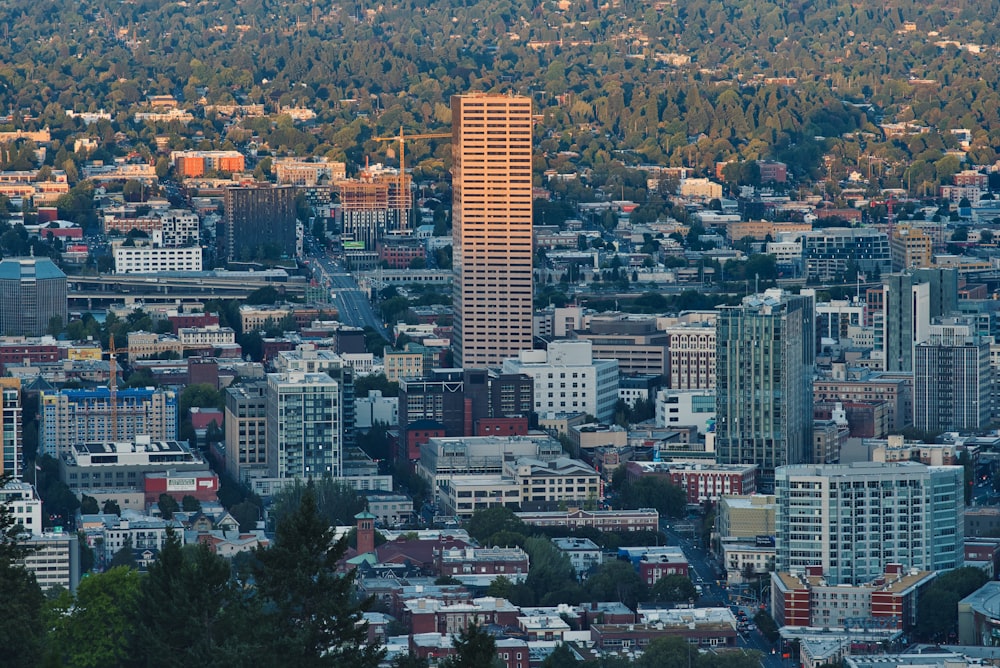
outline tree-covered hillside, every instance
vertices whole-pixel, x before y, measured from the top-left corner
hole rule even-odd
[[[450,121],[449,96],[473,89],[514,91],[532,96],[541,115],[539,167],[566,171],[571,163],[603,170],[614,161],[688,166],[706,172],[721,160],[775,158],[787,161],[800,176],[842,176],[877,159],[880,165],[919,161],[906,175],[888,168],[888,184],[927,188],[948,174],[937,163],[958,141],[948,129],[971,129],[970,162],[995,162],[1000,141],[1000,59],[996,58],[1000,0],[932,2],[893,0],[884,3],[751,1],[471,2],[298,2],[273,0],[162,2],[158,0],[11,0],[0,7],[0,109],[10,110],[10,127],[51,127],[58,142],[80,132],[93,136],[110,155],[152,148],[154,135],[169,135],[171,147],[243,147],[256,136],[273,152],[326,154],[361,162],[366,154],[385,156],[391,146],[368,141],[404,126],[413,131],[443,130]],[[197,112],[191,124],[133,124],[131,114],[152,94],[172,94]],[[229,124],[211,105],[264,104],[272,115],[287,107],[309,107],[318,114],[315,125],[303,126],[286,117],[252,118]],[[410,164],[440,169],[449,159],[443,142],[414,142]],[[887,141],[875,123],[883,120],[931,125],[937,130],[913,139]],[[88,126],[64,112],[101,109],[113,116]],[[46,157],[57,168],[73,157],[67,144]]]

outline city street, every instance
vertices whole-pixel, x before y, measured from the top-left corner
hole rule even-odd
[[[733,602],[730,597],[730,591],[725,585],[725,574],[720,563],[709,551],[699,544],[695,534],[689,531],[677,531],[678,525],[683,527],[691,522],[661,520],[661,530],[667,537],[667,544],[681,547],[688,561],[691,580],[703,588],[703,593],[696,603],[699,607],[714,606],[731,606]],[[738,646],[743,649],[759,651],[762,656],[762,665],[766,668],[787,668],[793,663],[783,660],[777,647],[771,643],[755,625],[753,629],[739,632]],[[760,609],[759,604],[739,606],[751,622]],[[698,522],[697,518],[690,521]]]
[[[373,328],[387,340],[391,340],[391,336],[366,295],[359,288],[353,277],[342,269],[323,251],[315,248],[310,244],[310,258],[317,280],[331,291],[331,298],[338,308],[341,322],[351,326]]]

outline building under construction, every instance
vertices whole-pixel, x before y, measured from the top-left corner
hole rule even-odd
[[[409,233],[409,215],[412,205],[411,176],[374,172],[364,170],[358,179],[337,181],[336,188],[340,197],[340,210],[342,218],[342,239],[346,241],[363,242],[366,250],[375,250],[379,242],[386,236],[404,235]]]
[[[117,390],[114,394],[114,407],[112,403],[112,390],[106,386],[93,389],[67,389],[56,392],[42,392],[40,403],[39,452],[59,458],[68,451],[72,444],[121,440],[130,441],[141,434],[155,440],[175,440],[178,434],[178,395],[175,391],[156,388],[132,388]]]

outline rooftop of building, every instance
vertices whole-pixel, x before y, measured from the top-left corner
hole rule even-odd
[[[549,615],[530,616],[519,616],[517,619],[522,628],[527,631],[540,630],[540,629],[562,631],[567,631],[571,628],[567,622],[557,615]]]
[[[729,608],[722,607],[714,608],[648,608],[642,607],[638,611],[643,623],[648,624],[662,623],[671,626],[688,626],[692,623],[711,623],[731,625],[735,628],[736,622],[735,617]]]
[[[92,455],[138,453],[142,452],[155,453],[165,453],[186,454],[191,453],[190,447],[184,442],[172,440],[160,441],[155,441],[147,439],[139,439],[135,441],[100,442],[81,443],[73,445],[73,449],[80,454],[88,454]]]
[[[573,551],[582,550],[590,551],[602,549],[598,545],[588,538],[566,537],[561,538],[552,538],[551,541],[557,548],[563,551]]]
[[[64,389],[51,393],[47,392],[43,394],[50,396],[54,395],[66,397],[71,400],[102,399],[110,399],[111,389],[105,386],[88,389]],[[119,401],[128,398],[147,398],[159,394],[171,397],[176,396],[175,391],[154,387],[117,388],[116,393]]]
[[[964,604],[968,605],[975,611],[993,620],[1000,620],[1000,581],[989,581],[980,588],[964,598],[960,601],[960,605]]]
[[[632,461],[627,464],[639,467],[644,472],[693,472],[708,473],[712,472],[729,473],[745,473],[756,470],[757,466],[753,464],[721,464],[705,462],[654,462]]]
[[[549,518],[563,518],[569,516],[577,516],[601,518],[604,517],[612,518],[626,516],[659,517],[658,510],[651,508],[643,508],[635,510],[598,510],[570,509],[563,511],[548,511],[520,512],[514,513],[520,518],[544,519]]]
[[[731,509],[765,509],[776,506],[776,498],[774,495],[760,494],[753,495],[725,496],[720,500]]]
[[[775,575],[785,589],[792,590],[805,588],[810,589],[828,587],[840,589],[849,589],[868,590],[872,592],[897,593],[903,593],[913,587],[936,577],[936,573],[932,571],[921,571],[915,568],[904,572],[900,566],[900,573],[887,573],[871,582],[857,585],[841,584],[829,584],[823,575],[811,575],[783,572],[776,572]],[[998,592],[998,605],[1000,605],[1000,592]]]
[[[49,258],[33,257],[12,257],[3,259],[0,263],[0,279],[12,280],[31,279],[65,279],[66,275]]]
[[[529,457],[517,458],[514,464],[515,468],[529,467],[531,476],[548,475],[562,476],[569,475],[597,475],[597,471],[581,460],[567,457],[559,457],[550,461],[544,461]]]
[[[776,476],[807,477],[811,476],[828,478],[865,476],[880,477],[894,473],[917,473],[927,470],[953,468],[957,467],[943,467],[927,466],[919,462],[906,460],[895,462],[872,462],[866,461],[852,462],[848,464],[804,464],[784,466],[776,469]]]

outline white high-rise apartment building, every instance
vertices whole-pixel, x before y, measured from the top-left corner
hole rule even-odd
[[[964,469],[960,466],[926,466],[917,462],[904,461],[892,463],[860,463],[828,465],[800,465],[779,467],[775,473],[776,519],[776,570],[782,572],[805,572],[806,566],[821,566],[826,579],[832,584],[859,584],[871,581],[885,572],[888,565],[895,563],[925,571],[953,569],[963,564]]]
[[[504,360],[502,369],[504,374],[522,374],[532,377],[534,384],[535,413],[588,413],[607,423],[613,420],[619,385],[619,366],[617,360],[593,359],[592,343],[588,340],[553,341],[546,350],[522,350],[516,358]]]
[[[532,106],[528,97],[475,93],[452,97],[453,157],[453,264],[456,275],[454,298],[454,349],[456,366],[471,368],[494,367],[532,347],[533,294],[532,287]]]
[[[266,396],[266,433],[267,461],[271,478],[302,478],[341,477],[343,466],[343,385],[327,373],[290,372],[268,374]]]

